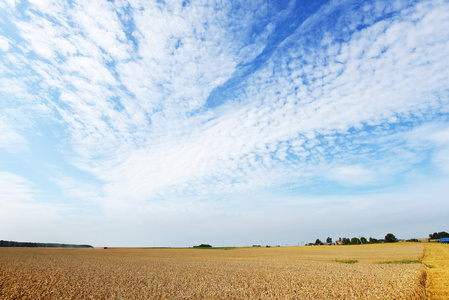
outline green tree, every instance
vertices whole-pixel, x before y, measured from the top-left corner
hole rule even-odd
[[[361,244],[367,244],[367,239],[365,237],[362,237],[360,238]]]
[[[315,243],[315,245],[323,245],[323,244],[320,239],[317,239]]]
[[[198,245],[192,247],[194,248],[211,248],[212,246],[208,244],[202,244]]]
[[[429,238],[432,239],[448,238],[449,237],[449,233],[443,231],[441,232],[436,233],[438,232],[436,232],[432,234],[429,234]]]
[[[344,245],[349,245],[351,242],[349,238],[343,238],[342,241]]]
[[[398,241],[398,240],[395,236],[394,234],[390,233],[388,233],[385,237],[385,242],[388,243],[393,243]]]
[[[449,238],[449,233],[442,231],[444,232],[439,232],[438,234],[438,238]]]
[[[354,236],[351,240],[351,244],[358,245],[356,244],[361,244],[361,242],[359,238],[355,237]]]
[[[369,243],[371,244],[378,243],[378,240],[374,238],[370,237],[369,239]]]
[[[330,237],[329,236],[326,240],[327,243],[331,244],[332,242],[332,238]]]

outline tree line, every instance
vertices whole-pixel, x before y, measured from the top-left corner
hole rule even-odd
[[[56,248],[93,248],[93,246],[89,245],[64,244],[52,243],[44,243],[26,242],[22,242],[10,241],[0,240],[0,247],[35,247]]]
[[[388,233],[385,237],[384,239],[377,239],[370,237],[367,239],[363,236],[359,238],[358,237],[348,238],[345,237],[343,238],[340,237],[336,243],[338,244],[349,245],[371,244],[380,243],[391,243],[398,242],[398,240],[394,234],[390,233]],[[309,243],[309,245],[324,245],[325,243],[323,243],[320,239],[316,239],[315,243]],[[326,244],[333,244],[332,238],[329,237],[326,239]],[[409,241],[419,241],[415,239],[411,240]]]
[[[443,231],[441,232],[436,233],[438,232],[436,232],[432,234],[429,234],[429,238],[432,239],[449,238],[449,233]]]

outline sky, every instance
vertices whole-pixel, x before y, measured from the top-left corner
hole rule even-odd
[[[215,246],[278,245],[302,245],[319,239],[362,236],[380,238],[391,232],[399,238],[423,238],[434,232],[449,230],[449,2],[444,0],[402,1],[301,0],[283,1],[264,0],[102,1],[0,0],[0,240],[47,242],[129,247],[159,246],[182,247],[207,243]]]

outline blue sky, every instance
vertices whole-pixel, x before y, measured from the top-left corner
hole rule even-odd
[[[192,246],[203,242],[218,246],[229,245],[276,244],[295,245],[319,239],[360,236],[382,238],[390,231],[400,238],[427,237],[430,232],[448,230],[449,152],[449,2],[442,1],[94,1],[1,0],[0,5],[0,233],[0,239],[8,240],[91,244],[95,246]]]

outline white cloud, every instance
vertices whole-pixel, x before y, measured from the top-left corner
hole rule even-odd
[[[9,47],[10,49],[10,44],[8,39],[3,36],[0,36],[0,50],[4,51],[4,52],[8,51]]]
[[[29,0],[29,3],[33,5],[39,9],[40,10],[44,12],[48,9],[52,1],[50,0]]]
[[[344,13],[334,29],[330,27],[317,34],[312,31],[334,8],[329,6],[304,25],[274,53],[271,61],[246,81],[247,87],[240,97],[243,104],[234,109],[232,101],[217,110],[190,114],[203,106],[210,92],[233,74],[239,64],[251,60],[242,49],[246,40],[244,25],[252,22],[251,16],[246,16],[239,22],[231,25],[229,19],[219,19],[214,7],[200,6],[182,8],[177,4],[163,8],[152,4],[135,4],[133,34],[137,42],[137,60],[125,61],[131,48],[129,41],[124,43],[124,31],[111,3],[103,3],[104,16],[94,17],[92,13],[96,9],[83,3],[77,3],[77,12],[72,19],[84,35],[71,33],[72,27],[62,23],[56,28],[49,21],[39,22],[54,39],[47,37],[49,50],[42,54],[47,58],[54,58],[57,38],[68,33],[72,45],[82,45],[76,40],[82,38],[90,45],[75,49],[84,56],[76,56],[74,50],[58,50],[59,54],[68,55],[59,67],[61,87],[70,85],[72,90],[63,91],[59,99],[69,110],[57,103],[58,110],[70,127],[74,148],[81,157],[75,164],[92,172],[105,181],[111,194],[121,193],[146,198],[174,188],[182,190],[196,182],[204,182],[199,186],[214,189],[219,182],[249,183],[248,174],[272,174],[284,170],[278,177],[286,178],[292,174],[291,168],[298,168],[297,173],[310,174],[310,167],[316,163],[333,169],[337,182],[373,183],[376,176],[356,162],[341,161],[342,167],[328,166],[331,153],[345,156],[338,148],[343,145],[321,144],[316,135],[345,134],[349,128],[360,128],[365,124],[376,126],[387,123],[396,123],[410,114],[419,115],[426,110],[438,109],[446,98],[435,97],[435,91],[445,91],[444,82],[441,78],[448,66],[443,63],[445,29],[433,36],[434,28],[448,21],[436,11],[447,8],[441,3],[403,10],[393,17],[374,23],[374,19],[347,18],[351,10]],[[21,25],[28,40],[35,36],[32,48],[39,53],[43,37],[38,36],[31,25]],[[262,50],[266,40],[262,39],[251,45],[254,58]],[[303,47],[311,36],[320,42],[313,52]],[[105,64],[111,58],[116,60],[117,79]],[[118,110],[111,99],[115,91],[119,93],[122,110]],[[255,186],[266,184],[262,177],[256,176]],[[118,89],[119,81],[132,96],[127,95]],[[224,16],[231,9],[226,5],[218,12]],[[290,146],[305,138],[305,147]],[[359,31],[352,31],[363,21],[367,27]],[[339,34],[346,30],[345,42],[339,42]],[[289,155],[297,156],[290,166]],[[436,14],[438,23],[427,16]],[[122,49],[120,53],[111,53],[112,49]],[[95,157],[100,159],[94,162],[89,160]],[[267,26],[266,33],[273,29]]]
[[[8,7],[14,8],[19,1],[20,3],[20,0],[5,0],[6,4],[10,6]]]
[[[59,170],[55,172],[57,176],[51,179],[53,182],[57,184],[67,199],[71,199],[70,202],[75,201],[77,204],[77,206],[81,206],[83,203],[87,206],[92,207],[102,204],[101,190],[97,184],[93,183],[88,183],[66,175]]]
[[[341,166],[330,170],[326,170],[326,174],[322,174],[326,177],[330,179],[340,183],[344,185],[369,185],[376,182],[376,181],[380,181],[371,171],[367,169],[360,165],[350,165],[348,166]]]
[[[26,149],[27,149],[27,143],[25,138],[12,128],[0,118],[0,133],[1,131],[0,140],[0,149],[3,149],[9,152],[13,152],[22,151]]]
[[[35,242],[39,237],[46,236],[45,231],[49,229],[54,221],[61,221],[60,210],[57,206],[42,203],[36,200],[37,190],[36,185],[22,177],[13,173],[7,172],[0,172],[0,205],[2,208],[0,211],[0,234],[2,238],[16,240],[16,237],[21,237]]]
[[[444,123],[429,123],[417,127],[407,134],[405,138],[410,145],[409,147],[430,149],[430,157],[435,167],[447,174],[449,173],[449,127]]]
[[[33,192],[32,187],[31,189],[32,184],[24,178],[18,175],[12,173],[6,172],[0,172],[0,183],[1,187],[0,192],[1,190],[0,198],[4,201],[8,200],[13,202],[16,201],[29,201],[33,199]]]

